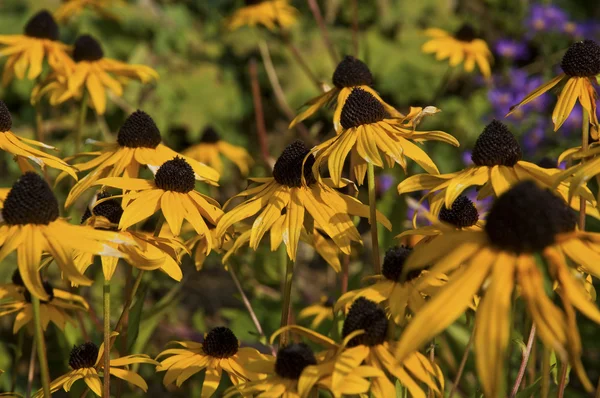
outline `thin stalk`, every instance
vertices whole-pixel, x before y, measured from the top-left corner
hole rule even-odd
[[[75,133],[76,134],[75,139],[75,152],[79,153],[81,152],[83,136],[83,129],[85,122],[87,112],[88,96],[87,91],[84,90],[81,101],[77,123]]]
[[[110,315],[110,280],[104,280],[103,297],[103,304],[104,326],[104,342],[103,365],[103,371],[104,375],[103,380],[103,397],[110,397],[110,359],[111,341],[110,334],[111,336]]]
[[[141,283],[145,271],[140,270],[137,276],[133,286],[127,298],[125,304],[124,302],[123,310],[119,318],[115,327],[115,331],[120,332],[120,329],[123,327],[124,321],[127,317],[129,311],[134,298]]]
[[[286,327],[289,323],[290,314],[291,306],[291,295],[293,276],[294,264],[293,260],[288,258],[286,267],[285,282],[283,293],[283,303],[281,321],[281,327]],[[281,334],[280,341],[280,346],[282,347],[288,344],[289,340],[289,332],[285,332]]]
[[[429,357],[431,364],[434,365],[435,363],[435,339],[433,339],[430,346]],[[433,398],[434,396],[434,392],[430,387],[428,390],[428,398]],[[392,323],[394,322],[389,322]]]
[[[367,162],[368,167],[367,171],[368,175],[368,190],[369,196],[370,216],[369,220],[370,222],[373,257],[373,269],[375,274],[380,274],[381,272],[380,259],[377,224],[376,214],[376,195],[375,178],[374,167],[371,162]]]
[[[586,110],[584,108],[583,112],[582,123],[582,151],[587,151],[589,144],[589,116]],[[580,198],[579,221],[579,227],[581,231],[585,231],[586,205],[586,201],[581,194]],[[585,159],[582,159],[581,162],[585,162]]]
[[[562,398],[564,397],[564,393],[566,386],[566,379],[568,368],[568,364],[565,362],[561,363],[561,364],[558,389],[557,398]]]
[[[50,390],[50,386],[49,371],[47,359],[47,354],[41,322],[40,307],[40,302],[39,298],[32,294],[32,302],[35,332],[35,340],[36,342],[42,382],[42,386],[45,398],[51,397]]]
[[[325,22],[322,15],[318,4],[316,0],[307,0],[310,9],[316,22],[319,27],[324,44],[327,49],[332,61],[334,66],[338,66],[337,65],[339,61],[337,54],[333,45],[330,39]]]
[[[34,106],[35,114],[35,136],[37,141],[44,142],[45,137],[45,133],[43,127],[43,115],[41,109],[41,105],[39,101],[38,100]]]
[[[311,70],[298,48],[293,44],[288,34],[283,32],[282,37],[282,42],[288,49],[291,53],[294,59],[300,67],[304,73],[311,81],[319,91],[322,91],[321,83],[315,74]]]
[[[252,95],[255,114],[255,119],[258,138],[262,159],[266,165],[271,166],[268,146],[267,141],[267,135],[264,117],[260,87],[258,79],[258,74],[256,60],[254,58],[250,59],[248,67],[251,81]]]
[[[455,394],[457,390],[464,371],[469,354],[473,344],[474,340],[475,331],[476,327],[474,326],[471,334],[464,351],[454,382],[451,390],[449,394],[448,398],[452,398],[454,394]]]
[[[532,324],[531,330],[529,336],[528,341],[518,373],[518,375],[514,385],[511,393],[510,398],[514,398],[518,392],[520,386],[524,376],[530,356],[532,350],[533,344],[535,340],[536,328],[535,324]]]
[[[540,398],[548,398],[550,389],[550,350],[544,345],[543,351],[542,364],[542,368],[541,373],[542,371],[541,389]]]
[[[25,338],[25,334],[24,330],[19,330],[18,336],[17,347],[15,351],[14,363],[13,368],[17,369],[22,356],[23,356],[23,347]],[[10,391],[14,391],[16,387],[17,378],[18,372],[12,372],[11,379],[11,384]],[[32,353],[36,352],[32,348]],[[33,355],[33,361],[35,358]]]
[[[346,293],[348,291],[349,271],[350,256],[345,254],[343,255],[342,256],[342,262],[341,283],[341,293],[342,295]]]
[[[32,389],[34,376],[35,374],[35,366],[36,348],[36,344],[35,339],[32,343],[31,350],[29,366],[28,373],[28,379],[26,393],[25,397],[30,398],[31,396]],[[17,366],[15,366],[16,370]],[[14,387],[12,390],[14,391]]]

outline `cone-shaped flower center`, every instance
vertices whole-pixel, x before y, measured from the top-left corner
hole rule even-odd
[[[388,324],[388,320],[384,311],[374,302],[363,297],[361,297],[354,301],[347,314],[342,331],[343,339],[353,332],[359,330],[363,330],[366,332],[351,339],[348,344],[348,348],[360,345],[373,346],[382,344],[385,340]]]
[[[161,142],[161,134],[153,119],[146,113],[140,110],[137,110],[129,116],[119,130],[118,134],[117,141],[120,146],[132,148],[156,148]]]
[[[83,368],[90,368],[94,366],[99,352],[99,348],[93,342],[87,342],[79,346],[74,346],[70,353],[69,364],[71,368],[75,370]]]
[[[471,159],[478,166],[489,166],[502,165],[512,167],[522,158],[522,153],[521,148],[514,136],[509,130],[506,125],[494,119],[491,123],[486,126],[476,142],[472,152]]]
[[[274,165],[273,174],[274,179],[280,184],[290,187],[301,187],[303,173],[307,186],[317,182],[312,172],[312,167],[315,161],[314,156],[311,154],[304,163],[304,168],[302,168],[302,164],[306,156],[310,151],[302,141],[297,140],[286,147]]]
[[[55,41],[59,39],[59,27],[50,13],[46,10],[42,10],[30,18],[30,19],[26,25],[24,31],[26,36]]]
[[[412,248],[404,246],[396,246],[389,249],[386,253],[383,261],[382,274],[389,280],[399,282],[403,270],[403,266],[406,260],[412,251]],[[416,270],[414,271],[410,271],[406,277],[406,281],[413,280],[421,274],[421,270]]]
[[[0,133],[2,133],[10,130],[12,126],[12,119],[10,111],[9,111],[7,106],[4,101],[0,100]]]
[[[375,123],[385,119],[388,115],[382,103],[370,93],[359,88],[354,88],[349,96],[348,96],[342,109],[340,120],[342,127],[346,129],[366,124]]]
[[[10,225],[40,224],[47,225],[58,218],[59,214],[58,202],[51,189],[44,179],[34,172],[27,172],[20,177],[13,185],[4,202],[4,206],[2,210],[2,216],[5,222]]]
[[[48,294],[49,298],[46,300],[40,300],[41,303],[47,303],[53,300],[54,296],[54,290],[52,286],[49,282],[45,281],[42,285],[46,293]],[[30,293],[26,288],[24,292],[24,297],[27,302],[30,303],[32,302],[32,297]]]
[[[453,203],[450,209],[445,206],[443,206],[439,214],[439,218],[440,220],[453,225],[459,228],[469,227],[475,225],[479,219],[479,215],[477,210],[472,201],[464,195],[460,195]]]
[[[119,224],[123,211],[120,202],[114,199],[110,199],[99,203],[94,206],[91,212],[88,206],[82,218],[81,223],[82,225],[92,215],[105,217],[113,224]],[[108,192],[102,192],[97,195],[97,200],[105,199],[111,196]]]
[[[288,379],[298,379],[306,367],[312,365],[316,365],[317,362],[313,352],[309,346],[303,343],[293,344],[280,348],[278,351],[275,364],[275,371],[280,377]]]
[[[554,243],[557,234],[574,231],[576,223],[576,216],[563,200],[552,193],[539,187],[532,181],[525,181],[514,186],[499,197],[494,203],[487,217],[485,229],[491,243],[500,249],[516,253],[541,251],[546,247]]]
[[[256,5],[261,3],[263,1],[261,0],[244,0],[246,6]]]
[[[155,177],[155,185],[159,188],[166,191],[173,191],[182,193],[186,193],[195,189],[195,174],[191,166],[184,159],[177,156],[173,159],[166,162],[157,170]]]
[[[365,63],[360,60],[355,58],[352,56],[345,56],[343,60],[339,63],[334,72],[332,79],[334,85],[338,88],[351,87],[364,85],[369,86],[373,84],[373,78],[369,69]]]
[[[466,42],[470,42],[477,38],[477,35],[475,29],[469,24],[463,24],[459,30],[455,32],[454,37],[458,40]]]
[[[328,296],[323,304],[323,306],[329,308],[333,308],[335,303],[335,298],[331,296]]]
[[[75,62],[86,61],[96,61],[101,59],[104,55],[102,48],[99,42],[90,35],[80,35],[76,40],[74,44],[73,55],[73,59]]]
[[[215,143],[219,141],[220,140],[220,136],[212,126],[207,126],[203,131],[200,140],[201,143]]]
[[[15,285],[23,287],[24,285],[19,269],[17,268],[13,273],[11,279],[12,283]]]
[[[600,74],[600,47],[594,40],[586,40],[574,43],[568,48],[563,58],[561,63],[561,67],[568,76],[581,77],[592,77]]]
[[[213,329],[205,336],[203,344],[203,351],[208,355],[217,358],[228,358],[236,354],[238,350],[239,344],[238,340],[234,333],[228,327],[217,327]]]

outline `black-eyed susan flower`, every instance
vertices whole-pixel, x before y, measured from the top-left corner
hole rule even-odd
[[[473,296],[481,291],[483,297],[477,308],[476,319],[475,346],[477,369],[485,395],[491,397],[504,396],[503,383],[504,360],[509,341],[513,289],[518,289],[542,341],[564,361],[568,360],[587,390],[593,388],[586,376],[580,361],[581,343],[575,320],[575,307],[591,319],[600,323],[600,312],[590,299],[583,283],[582,271],[596,275],[600,275],[600,234],[576,231],[576,215],[560,197],[529,180],[513,186],[495,201],[487,217],[484,229],[480,231],[448,231],[415,248],[405,265],[404,275],[430,265],[428,278],[442,273],[450,275],[448,284],[437,292],[414,317],[403,332],[396,350],[396,358],[401,361],[409,353],[419,348],[457,319],[471,304]],[[557,289],[549,292],[545,288],[554,284]],[[568,266],[567,258],[580,267]]]
[[[217,236],[222,237],[231,226],[260,212],[249,232],[250,237],[249,242],[251,248],[255,250],[266,233],[271,229],[272,249],[276,249],[283,240],[285,244],[289,258],[295,261],[300,236],[308,221],[313,220],[313,227],[327,234],[343,253],[350,254],[351,242],[362,242],[359,234],[350,217],[352,215],[368,218],[369,208],[353,197],[338,192],[322,181],[317,181],[310,170],[314,159],[302,141],[296,141],[286,147],[274,165],[273,177],[249,179],[261,185],[242,192],[234,197],[249,197],[246,201],[224,214],[217,226]],[[382,215],[378,213],[378,220],[391,230],[390,222]],[[313,234],[310,226],[306,232],[309,237]]]
[[[87,311],[89,307],[85,299],[78,295],[72,294],[66,291],[54,288],[49,282],[45,281],[43,287],[49,299],[40,301],[40,314],[42,330],[46,330],[50,322],[54,323],[60,330],[64,330],[67,323],[75,324],[69,313],[71,311]],[[29,324],[33,319],[33,310],[31,300],[31,295],[24,285],[18,270],[16,270],[12,279],[12,283],[0,285],[0,317],[11,314],[16,313],[16,317],[13,327],[13,333],[15,334],[24,326]]]
[[[405,323],[407,316],[414,314],[425,304],[425,299],[448,281],[444,274],[436,278],[423,278],[429,272],[419,270],[402,276],[403,265],[413,248],[402,246],[397,246],[389,249],[386,253],[383,262],[381,275],[377,275],[367,278],[372,284],[362,288],[348,292],[341,296],[335,304],[334,311],[347,310],[356,299],[363,297],[377,303],[383,303],[387,309],[395,323],[401,325]]]
[[[119,18],[110,10],[114,5],[125,4],[122,0],[67,0],[55,11],[54,15],[59,22],[63,23],[81,14],[85,9],[89,9],[98,14],[102,17],[108,19],[116,20]]]
[[[527,180],[533,180],[541,186],[551,188],[555,185],[556,176],[562,171],[558,169],[548,169],[540,167],[533,163],[523,161],[521,147],[508,127],[496,119],[486,126],[476,142],[472,152],[471,158],[474,164],[459,172],[438,175],[424,174],[415,175],[407,178],[398,185],[398,190],[400,194],[422,190],[430,191],[429,195],[443,194],[443,200],[437,201],[439,209],[442,203],[449,209],[456,199],[463,191],[472,186],[482,186],[478,195],[478,199],[490,196],[499,196],[517,182]],[[569,185],[562,182],[557,188],[558,193],[564,198],[568,197]],[[592,204],[596,203],[590,191],[582,191],[581,195]],[[579,201],[573,202],[573,207],[578,209]]]
[[[333,306],[335,302],[333,298],[324,295],[320,298],[319,302],[309,306],[300,311],[298,315],[298,320],[313,317],[310,327],[313,329],[315,329],[319,327],[323,321],[328,320],[333,320],[334,316]]]
[[[58,201],[45,180],[36,173],[28,172],[23,175],[15,182],[4,201],[1,211],[0,234],[0,261],[13,251],[17,252],[18,269],[26,287],[31,293],[42,300],[48,300],[49,296],[44,289],[38,270],[43,253],[49,253],[61,269],[64,278],[80,285],[90,286],[93,282],[78,271],[73,259],[74,249],[101,255],[121,257],[121,253],[110,247],[109,243],[132,243],[125,237],[115,232],[96,230],[90,227],[74,225],[59,217]]]
[[[59,28],[51,14],[47,10],[42,10],[33,16],[25,26],[23,35],[0,35],[0,45],[5,48],[0,49],[0,57],[9,56],[5,64],[2,79],[3,85],[10,83],[15,76],[19,79],[27,78],[32,81],[42,74],[44,60],[47,59],[49,65],[54,69],[58,68],[66,63],[71,62],[68,53],[69,47],[59,41]]]
[[[482,75],[486,78],[491,77],[491,70],[490,65],[493,60],[492,54],[486,42],[478,37],[473,27],[465,23],[454,35],[448,32],[438,28],[431,28],[426,30],[424,34],[430,38],[421,48],[424,53],[431,53],[435,54],[437,60],[449,59],[449,66],[454,67],[464,62],[464,70],[467,72],[472,72],[476,64]]]
[[[341,133],[317,146],[312,151],[317,156],[312,171],[318,176],[321,164],[327,161],[328,168],[333,182],[336,186],[340,183],[342,171],[346,158],[350,153],[354,166],[354,171],[358,184],[362,185],[367,169],[367,162],[379,167],[384,168],[384,160],[389,167],[393,167],[396,162],[406,170],[407,163],[406,158],[412,159],[429,173],[439,174],[438,168],[427,154],[410,140],[421,142],[429,140],[438,140],[458,146],[458,142],[452,135],[439,131],[415,131],[409,118],[396,118],[391,115],[381,101],[370,92],[360,88],[353,88],[346,99],[340,113],[340,122],[343,129]],[[384,155],[384,159],[380,155],[380,150]]]
[[[50,389],[52,393],[62,389],[68,393],[73,385],[77,380],[83,379],[89,389],[98,396],[102,396],[102,383],[101,378],[107,377],[107,373],[134,385],[146,392],[148,388],[147,384],[142,377],[135,372],[124,367],[135,364],[150,364],[155,365],[158,363],[144,354],[135,354],[113,359],[110,360],[110,368],[107,372],[104,368],[103,361],[100,360],[104,351],[104,343],[99,348],[93,342],[87,342],[78,346],[74,346],[70,353],[69,364],[72,370],[54,380],[50,384]],[[32,397],[39,398],[44,396],[41,389]]]
[[[216,327],[206,334],[202,343],[190,341],[178,341],[172,343],[182,347],[166,349],[157,356],[157,360],[163,357],[167,357],[161,361],[156,368],[157,372],[166,371],[163,382],[165,386],[175,382],[178,388],[189,378],[199,372],[204,372],[204,380],[200,396],[206,398],[213,396],[221,381],[223,371],[227,374],[232,383],[236,386],[247,381],[260,379],[260,374],[247,370],[247,364],[259,360],[266,358],[255,349],[250,347],[241,347],[235,334],[228,327]]]
[[[192,159],[182,156],[161,143],[162,139],[160,131],[150,116],[145,112],[138,110],[129,116],[119,130],[116,143],[98,143],[98,151],[83,153],[75,157],[89,156],[94,158],[86,162],[74,165],[78,171],[90,171],[88,175],[81,179],[70,191],[65,204],[67,208],[85,191],[95,184],[97,180],[106,177],[115,177],[124,176],[134,178],[138,176],[140,166],[148,166],[152,168],[156,168],[177,156],[183,157],[192,166],[195,178],[210,184],[216,185],[220,175],[213,169]]]
[[[577,100],[588,114],[591,127],[590,131],[593,138],[597,140],[600,127],[597,114],[596,105],[597,93],[595,87],[596,76],[600,73],[600,46],[592,40],[585,40],[571,44],[562,59],[561,66],[563,72],[545,84],[539,87],[528,95],[518,104],[512,107],[509,115],[520,107],[534,100],[566,79],[566,82],[560,92],[557,103],[552,114],[552,120],[556,132],[567,119],[574,107]]]
[[[296,116],[290,124],[289,128],[293,127],[297,124],[310,117],[320,109],[335,102],[336,105],[333,120],[335,130],[339,133],[342,128],[340,121],[342,109],[353,88],[357,87],[369,93],[381,103],[387,113],[394,117],[402,117],[404,116],[393,107],[382,100],[378,93],[371,88],[373,84],[373,77],[367,65],[360,60],[352,56],[346,56],[338,65],[333,73],[332,80],[334,87],[317,97],[312,99],[305,104],[307,108]]]
[[[586,190],[586,185],[589,180],[600,173],[600,157],[596,156],[600,151],[600,145],[597,143],[592,143],[586,152],[582,150],[581,146],[571,148],[563,152],[559,158],[559,162],[579,160],[579,163],[563,171],[555,176],[555,184],[562,183],[568,184],[569,190],[569,202],[573,203],[572,198],[576,195]],[[580,161],[585,158],[585,162]]]
[[[122,81],[129,79],[135,79],[147,83],[158,79],[158,73],[153,69],[144,65],[130,65],[120,61],[104,57],[104,53],[99,42],[90,35],[81,35],[76,39],[73,49],[73,59],[66,62],[44,81],[35,91],[32,95],[32,100],[36,101],[45,94],[49,94],[51,106],[58,105],[72,98],[81,98],[85,91],[90,96],[93,109],[100,115],[104,114],[106,109],[106,91],[110,90],[115,96],[123,96],[123,86]]]
[[[261,25],[272,31],[281,28],[285,29],[292,25],[296,22],[298,15],[298,10],[289,4],[289,0],[245,0],[246,5],[238,9],[229,19],[226,26],[232,31],[244,26],[252,26]]]
[[[55,150],[56,148],[37,141],[20,137],[15,134],[11,131],[12,125],[12,118],[9,110],[4,102],[0,100],[0,149],[5,151],[15,156],[15,159],[23,172],[33,170],[29,162],[33,162],[38,165],[43,169],[47,166],[58,169],[68,174],[77,180],[77,176],[74,169],[64,161],[58,158],[33,147],[31,145],[42,148]]]
[[[248,174],[250,168],[254,162],[253,159],[245,148],[231,144],[223,140],[212,126],[208,126],[204,130],[200,139],[199,143],[192,146],[181,153],[186,156],[208,165],[215,169],[220,175],[223,171],[223,165],[220,157],[221,155],[235,164],[244,176]]]

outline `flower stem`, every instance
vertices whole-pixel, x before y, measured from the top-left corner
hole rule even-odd
[[[338,66],[337,65],[339,61],[337,54],[333,45],[330,39],[325,22],[323,18],[318,4],[316,0],[307,0],[310,9],[316,22],[319,27],[324,44],[328,51],[334,66]]]
[[[543,352],[542,362],[542,366],[541,373],[542,371],[541,389],[540,398],[546,398],[549,396],[550,384],[550,350],[544,345]]]
[[[530,356],[532,350],[533,344],[535,340],[536,328],[535,324],[532,325],[529,336],[528,341],[518,373],[518,375],[512,390],[510,397],[514,398],[518,392],[521,383],[525,374],[526,369]]]
[[[45,138],[45,136],[43,128],[43,117],[41,107],[41,105],[38,100],[34,106],[35,114],[35,136],[37,141],[43,142]]]
[[[30,360],[29,364],[27,384],[26,393],[25,397],[30,398],[32,390],[33,384],[33,380],[35,373],[35,369],[36,361],[35,363],[36,351],[36,344],[35,339],[32,343],[31,348]],[[13,387],[10,391],[14,391]]]
[[[87,91],[84,90],[81,101],[77,123],[76,129],[75,134],[76,132],[75,143],[75,150],[77,154],[81,152],[83,136],[83,129],[85,122],[87,112],[88,96]]]
[[[103,397],[110,397],[110,357],[111,341],[110,337],[111,333],[110,318],[110,280],[104,280],[103,297],[103,304],[104,326],[104,342],[103,365],[103,371],[104,375],[103,380]]]
[[[50,390],[49,367],[48,369],[47,354],[41,322],[40,307],[40,302],[39,298],[32,294],[32,300],[33,313],[35,328],[35,339],[37,348],[41,374],[43,391],[46,398],[51,397]]]
[[[568,363],[566,362],[562,362],[560,368],[559,383],[557,395],[557,398],[562,398],[564,397],[564,393],[566,386],[566,378],[568,370]]]
[[[293,276],[294,264],[293,260],[287,258],[286,272],[285,277],[285,282],[283,294],[283,302],[281,322],[281,327],[286,327],[289,323],[290,312],[291,306],[291,292]],[[280,347],[287,345],[289,340],[289,332],[281,333],[280,342]]]
[[[460,381],[462,377],[464,369],[466,365],[471,348],[473,344],[475,332],[475,326],[473,326],[473,329],[464,351],[454,382],[451,390],[447,398],[452,398],[456,392],[459,386]]]
[[[585,108],[582,113],[582,151],[588,150],[589,142],[589,116]],[[580,196],[579,222],[579,227],[581,231],[585,231],[586,211],[586,200],[581,194]],[[581,162],[585,162],[585,159],[582,159]]]
[[[252,95],[254,108],[256,126],[261,156],[265,164],[270,167],[272,166],[270,159],[266,129],[259,81],[258,78],[257,64],[255,59],[251,58],[248,65],[251,82]]]
[[[368,188],[370,212],[370,218],[371,234],[373,258],[373,268],[376,275],[381,273],[379,248],[376,213],[376,201],[375,178],[374,167],[371,162],[367,162],[368,170],[367,168],[368,176]]]

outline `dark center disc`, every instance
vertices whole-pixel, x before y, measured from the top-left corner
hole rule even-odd
[[[238,350],[239,344],[238,340],[234,333],[228,327],[216,327],[209,332],[206,336],[203,343],[203,350],[206,354],[215,358],[228,358],[236,354]]]
[[[47,225],[57,219],[59,215],[59,211],[58,202],[50,187],[44,179],[35,172],[27,172],[20,177],[13,185],[4,202],[4,206],[1,213],[5,223],[9,225],[24,225],[28,224]]]
[[[87,342],[83,344],[78,346],[74,346],[70,353],[69,362],[70,367],[75,370],[85,368],[91,368],[94,366],[98,356],[99,350],[98,346],[91,342]]]
[[[385,341],[388,325],[388,320],[384,311],[374,302],[363,297],[360,297],[354,301],[349,310],[343,325],[342,334],[343,339],[353,332],[359,330],[364,330],[364,333],[355,337],[350,340],[347,346],[352,347],[360,345],[373,346],[381,344]]]
[[[522,152],[519,144],[506,125],[496,120],[494,120],[486,126],[478,138],[473,149],[471,157],[474,164],[478,166],[490,166],[501,165],[511,167],[522,159]]]
[[[59,36],[59,28],[51,13],[46,10],[42,10],[30,18],[25,27],[24,32],[26,36],[42,39],[46,39],[54,41],[58,40]]]
[[[157,187],[166,191],[173,191],[182,193],[186,193],[195,189],[195,174],[192,168],[186,160],[177,156],[173,159],[166,162],[159,168],[155,175],[155,183]]]
[[[459,228],[466,228],[475,225],[479,219],[478,211],[472,201],[464,195],[460,195],[453,203],[450,209],[449,209],[444,205],[440,211],[439,216],[440,220],[453,225]]]
[[[396,282],[400,282],[404,264],[409,255],[412,253],[412,248],[405,246],[396,246],[387,250],[383,261],[382,270],[382,274],[389,280]],[[421,274],[421,270],[415,270],[408,273],[405,281],[410,281],[416,278]]]
[[[334,85],[338,88],[361,86],[362,85],[369,86],[373,84],[373,77],[367,65],[360,60],[351,56],[347,55],[338,65],[335,70],[332,79]]]
[[[90,35],[85,34],[78,37],[74,43],[73,54],[73,60],[76,62],[86,61],[90,62],[97,61],[103,58],[104,54],[101,46],[99,42]]]
[[[286,147],[274,165],[273,174],[274,179],[280,184],[290,187],[302,187],[302,175],[304,175],[306,183],[309,186],[317,182],[312,172],[312,167],[315,161],[314,157],[312,154],[304,161],[310,151],[302,141],[297,140]],[[304,162],[304,168],[301,166]]]
[[[277,354],[275,365],[275,371],[280,377],[288,379],[298,379],[306,367],[312,365],[316,365],[317,362],[313,352],[309,346],[303,343],[293,344],[280,348]]]
[[[575,77],[593,77],[600,74],[600,47],[594,40],[585,40],[579,42],[573,43],[566,52],[561,62],[561,67],[568,76]]]
[[[478,37],[476,31],[472,25],[468,24],[463,24],[459,30],[455,32],[454,37],[458,40],[465,42],[470,42],[477,38]]]
[[[137,110],[129,116],[119,130],[117,140],[120,146],[132,148],[156,148],[161,142],[161,134],[153,119],[146,113],[140,110]]]
[[[370,93],[360,88],[354,88],[351,93],[347,98],[342,109],[340,120],[341,125],[345,129],[378,122],[388,117],[388,115],[382,103]]]
[[[200,140],[201,143],[216,143],[216,142],[220,141],[220,137],[216,130],[211,126],[207,126],[203,131]]]
[[[0,131],[1,133],[6,132],[10,130],[12,126],[12,119],[11,114],[5,102],[1,100],[0,101]]]

